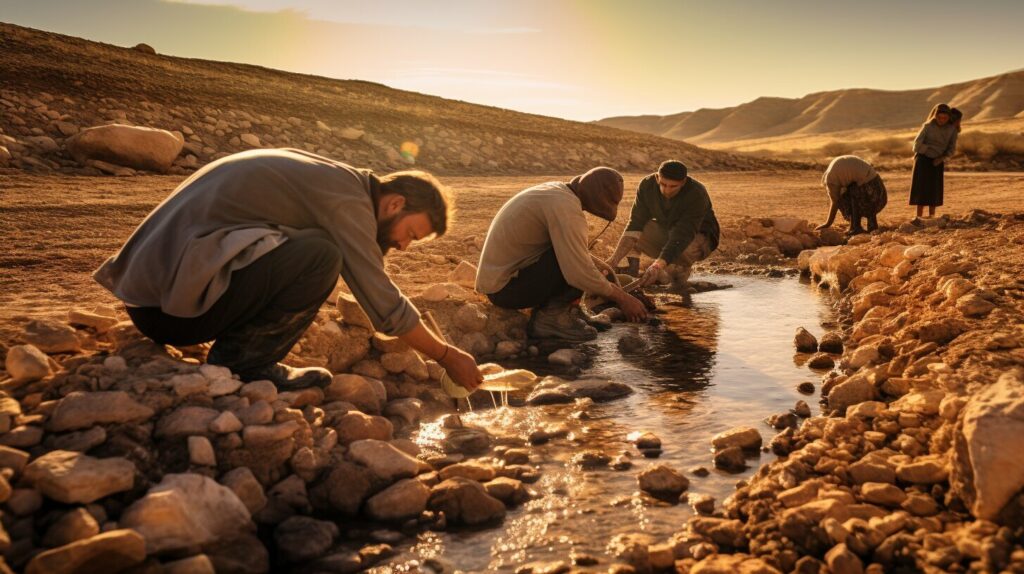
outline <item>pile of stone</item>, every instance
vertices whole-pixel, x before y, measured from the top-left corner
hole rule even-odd
[[[677,572],[768,572],[1019,571],[1024,561],[1024,477],[1017,429],[1024,428],[1024,246],[1024,214],[1001,216],[978,212],[956,220],[852,239],[848,246],[820,249],[800,257],[803,269],[836,290],[845,324],[840,360],[821,382],[823,416],[806,418],[798,427],[788,427],[770,442],[779,459],[763,466],[725,502],[723,515],[696,517],[668,542]],[[821,344],[799,332],[796,343],[808,351]]]
[[[716,258],[732,260],[747,264],[770,265],[782,264],[796,257],[802,252],[824,246],[834,246],[844,244],[846,239],[841,231],[833,227],[818,231],[813,229],[807,220],[793,217],[749,218],[743,217],[722,229],[721,243],[716,253]]]
[[[437,409],[439,366],[424,360],[397,339],[375,334],[350,295],[341,294],[334,309],[326,309],[291,354],[296,363],[325,365],[337,373],[328,388],[280,393],[270,381],[242,382],[226,368],[201,363],[202,348],[180,349],[157,347],[107,308],[71,311],[67,321],[44,319],[27,322],[17,344],[3,350],[6,376],[0,386],[0,571],[67,572],[162,568],[169,572],[261,572],[284,569],[349,572],[365,568],[390,555],[390,544],[422,530],[499,522],[507,509],[531,497],[524,483],[538,479],[537,470],[508,448],[494,449],[495,439],[486,430],[447,420],[442,455],[421,457],[418,445],[395,434],[418,424],[426,407]],[[494,346],[491,337],[523,326],[485,313],[482,306],[461,300],[431,303],[440,323],[457,333],[469,323]]]

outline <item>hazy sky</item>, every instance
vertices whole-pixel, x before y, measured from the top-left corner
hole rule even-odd
[[[1024,0],[931,1],[867,0],[840,3],[828,0],[432,0],[0,0],[0,21],[126,46],[145,41],[163,54],[246,63],[337,78],[375,81],[394,87],[518,110],[581,120],[628,114],[666,114],[702,108],[731,106],[762,96],[798,97],[812,92],[854,87],[897,89],[932,87],[1024,68]]]

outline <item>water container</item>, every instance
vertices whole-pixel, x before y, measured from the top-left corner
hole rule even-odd
[[[456,399],[465,398],[469,396],[472,392],[453,380],[446,371],[441,374],[440,383],[443,390],[449,397]]]

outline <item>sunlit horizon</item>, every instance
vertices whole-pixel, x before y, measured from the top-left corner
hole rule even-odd
[[[732,1],[717,3],[642,0],[628,5],[614,0],[490,3],[455,0],[427,3],[404,0],[384,1],[370,5],[349,0],[83,0],[79,2],[0,0],[1,21],[123,46],[145,42],[164,55],[253,64],[292,72],[381,83],[390,87],[530,113],[586,121],[621,115],[666,115],[706,108],[730,107],[762,97],[798,98],[811,93],[854,88],[897,90],[932,88],[1023,69],[1024,39],[1017,26],[1024,18],[1024,3],[997,1],[967,6],[948,1],[891,4],[875,0],[851,6],[795,0],[770,3]]]

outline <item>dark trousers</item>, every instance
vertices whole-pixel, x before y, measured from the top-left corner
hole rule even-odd
[[[320,307],[335,288],[342,266],[342,258],[335,245],[323,233],[305,233],[292,238],[250,264],[232,273],[228,289],[209,310],[197,317],[183,318],[164,314],[160,308],[128,308],[128,313],[136,327],[145,335],[158,343],[180,346],[192,345],[215,340],[207,359],[208,363],[226,366],[239,373],[257,370],[282,360],[313,321]]]
[[[504,287],[496,293],[487,295],[491,302],[497,306],[509,309],[519,309],[562,305],[566,305],[582,297],[582,291],[568,284],[560,268],[553,248],[546,251],[536,262],[520,270],[517,275]]]

